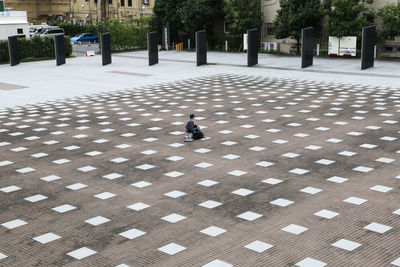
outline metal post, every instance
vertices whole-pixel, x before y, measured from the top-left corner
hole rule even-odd
[[[317,48],[316,55],[319,56],[320,52],[320,44],[317,44]]]
[[[190,39],[186,40],[188,41],[188,49],[190,49]]]
[[[84,25],[84,21],[83,23],[84,19],[84,4],[81,5],[82,9],[82,25]]]
[[[227,53],[228,49],[228,42],[226,39],[225,44],[225,50]]]

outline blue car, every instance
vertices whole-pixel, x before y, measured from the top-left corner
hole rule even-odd
[[[80,41],[82,43],[93,43],[98,42],[98,36],[96,34],[90,33],[83,33],[76,35],[77,36],[71,38],[71,41],[75,44],[79,42]]]

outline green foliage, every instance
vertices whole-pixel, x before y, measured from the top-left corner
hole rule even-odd
[[[240,38],[237,36],[233,36],[226,35],[228,36],[224,36],[224,38],[220,38],[216,39],[214,45],[213,43],[213,48],[216,50],[225,51],[225,41],[228,41],[228,51],[240,51],[241,48],[243,48],[242,45],[242,38]]]
[[[184,11],[185,7],[185,1],[179,0],[156,0],[154,6],[153,11],[154,15],[151,22],[152,26],[152,30],[160,32],[162,28],[168,21],[171,27],[170,32],[172,39],[176,38],[178,31],[183,30],[183,25],[181,15]]]
[[[275,29],[275,36],[279,39],[291,37],[296,39],[300,39],[301,35],[301,29],[308,27],[314,27],[317,32],[321,29],[321,24],[322,14],[320,2],[319,0],[281,0],[280,5],[281,9],[277,13],[274,23]]]
[[[297,39],[297,54],[299,54],[301,33],[301,29],[308,27],[314,27],[317,34],[321,28],[321,20],[323,15],[321,7],[320,0],[281,0],[280,5],[281,9],[277,13],[274,23],[275,29],[275,36],[279,39],[291,37]]]
[[[6,41],[0,41],[0,63],[4,63],[9,61],[9,55],[8,46],[8,42]]]
[[[225,19],[231,22],[231,33],[235,35],[243,34],[247,32],[247,30],[254,28],[258,28],[260,30],[262,24],[261,1],[259,0],[228,0],[225,10],[226,11],[226,15]]]
[[[170,28],[171,39],[177,41],[181,39],[194,38],[194,34],[196,31],[206,29],[208,33],[208,37],[211,37],[215,23],[224,17],[224,7],[225,3],[224,0],[157,0],[153,9],[154,15],[152,22],[152,29],[161,32],[163,26],[169,22]]]
[[[378,14],[381,18],[383,23],[382,28],[382,29],[378,31],[379,37],[385,39],[393,39],[398,36],[400,36],[400,5],[399,3],[397,4],[390,4],[385,6],[378,11]]]
[[[327,22],[326,31],[329,36],[334,36],[339,38],[345,36],[360,36],[362,31],[362,27],[370,25],[374,23],[375,15],[374,11],[370,9],[367,5],[372,3],[374,0],[330,0],[326,5],[325,13],[327,16]]]
[[[21,61],[31,58],[39,59],[40,58],[55,58],[54,37],[41,38],[37,36],[29,40],[20,39],[18,40],[19,56]],[[4,63],[9,61],[8,41],[0,41],[0,62]],[[69,38],[65,37],[64,40],[65,48],[65,52],[66,56],[70,56],[72,53],[72,46]]]
[[[61,23],[57,24],[64,29],[66,35],[75,36],[80,33],[96,33],[100,37],[102,33],[109,32],[111,37],[111,47],[112,51],[125,51],[135,49],[142,49],[147,48],[147,34],[150,30],[150,18],[130,18],[125,20],[115,19],[110,19],[99,22],[95,24],[88,24],[84,26],[71,24],[72,23]]]

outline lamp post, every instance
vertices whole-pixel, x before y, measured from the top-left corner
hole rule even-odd
[[[81,5],[82,9],[82,25],[84,25],[84,4]]]

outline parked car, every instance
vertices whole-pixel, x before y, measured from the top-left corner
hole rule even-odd
[[[90,33],[83,33],[76,35],[77,36],[71,38],[71,42],[75,43],[75,44],[79,42],[80,41],[82,43],[89,43],[89,42],[93,43],[98,42],[98,36],[96,34]]]
[[[44,37],[53,36],[61,34],[64,34],[64,30],[61,28],[50,28],[46,29],[40,33],[40,37]]]

